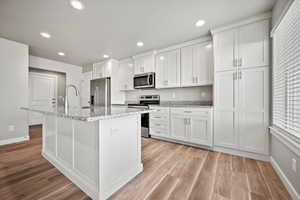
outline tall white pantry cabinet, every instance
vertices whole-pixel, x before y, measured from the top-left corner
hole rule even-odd
[[[270,59],[269,55],[270,35],[269,37],[270,27],[270,14],[265,14],[234,25],[223,28],[212,30],[214,50],[214,62],[215,64],[214,75],[214,143],[215,147],[228,152],[236,151],[240,154],[262,155],[268,155],[269,151],[268,142],[269,110],[269,63]]]

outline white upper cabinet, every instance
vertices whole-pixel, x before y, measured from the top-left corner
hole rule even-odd
[[[269,33],[270,29],[269,26],[269,20],[262,21],[243,26],[238,29],[238,43],[237,41],[238,47],[238,66],[243,68],[250,67],[268,66],[270,58],[269,57],[269,42],[270,38]]]
[[[184,47],[181,50],[181,86],[185,87],[189,86],[193,86],[208,85],[213,83],[213,56],[212,47],[208,44],[210,43],[202,43],[194,45],[190,46]]]
[[[232,28],[232,29],[214,33],[214,43],[215,65],[215,71],[235,70],[233,69],[238,68],[269,66],[269,62],[269,20],[262,20],[257,22],[251,23],[246,24],[248,25],[241,25],[236,28]]]
[[[155,67],[156,75],[156,88],[165,88],[176,87],[180,87],[180,49],[176,50],[160,53],[156,55],[156,69]]]
[[[106,77],[110,77],[112,72],[112,64],[111,60],[107,60],[109,61],[106,61],[98,63],[93,64],[93,79],[103,78]]]
[[[125,96],[124,92],[121,91],[121,81],[122,76],[120,73],[120,68],[118,60],[110,59],[109,60],[102,62],[93,64],[93,79],[95,79],[109,77],[111,78],[111,103],[114,104],[123,104],[125,101]]]
[[[214,46],[215,66],[215,71],[233,70],[235,66],[236,46],[235,48],[236,42],[236,30],[226,30],[228,31],[221,32],[214,35]]]
[[[127,59],[119,62],[120,67],[119,65],[119,74],[120,80],[119,78],[120,84],[120,90],[126,91],[127,90],[131,90],[135,89],[133,87],[134,67],[134,63],[132,59]]]
[[[143,54],[142,55],[138,55],[133,57],[134,59],[134,74],[141,74],[150,72],[154,72],[155,70],[155,56],[153,52],[149,53]]]

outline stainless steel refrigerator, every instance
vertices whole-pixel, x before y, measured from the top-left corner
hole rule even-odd
[[[111,105],[111,79],[109,78],[101,78],[99,79],[91,80],[90,91],[91,96],[90,98],[91,106],[104,106],[106,107]]]

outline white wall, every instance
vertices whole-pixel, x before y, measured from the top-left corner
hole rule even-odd
[[[278,22],[278,21],[280,18],[285,8],[292,2],[294,1],[292,0],[277,0],[277,1],[273,8],[272,15],[272,25],[275,26]]]
[[[160,95],[160,100],[163,101],[212,101],[212,86],[205,86],[201,87],[197,87],[177,88],[169,89],[141,90],[127,91],[125,95],[126,101],[137,101],[139,96],[142,95]]]
[[[82,67],[52,60],[34,56],[30,56],[29,59],[29,66],[33,68],[37,68],[47,70],[66,73],[66,84],[72,84],[76,85],[79,90],[80,88],[80,83],[82,79]],[[78,106],[79,104],[80,98],[76,97],[75,93],[71,88],[69,91],[69,98],[70,106]]]
[[[20,107],[27,107],[28,105],[28,46],[26,45],[0,38],[0,92],[1,96],[0,101],[0,144],[6,143],[6,140],[11,139],[24,137],[28,137],[27,114],[25,111],[20,110]],[[8,128],[11,125],[15,127],[15,131],[9,131]]]

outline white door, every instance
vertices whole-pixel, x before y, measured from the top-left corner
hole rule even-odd
[[[185,116],[177,114],[171,114],[171,137],[175,139],[183,141],[187,141],[187,134],[186,136],[187,129],[186,124],[186,120]]]
[[[57,76],[53,75],[42,74],[38,73],[30,72],[29,75],[29,89],[30,93],[29,98],[30,107],[34,109],[47,110],[51,110],[56,108],[57,104]],[[29,117],[29,123],[30,125],[41,124],[43,123],[43,118],[41,114],[37,113],[30,112]]]
[[[237,132],[236,127],[237,123],[236,106],[237,96],[236,91],[237,84],[235,71],[226,71],[224,72],[219,72],[215,74],[215,100],[214,123],[214,133],[215,143],[217,146],[228,147],[232,147],[237,148]]]
[[[215,65],[215,71],[233,70],[235,66],[235,62],[234,64],[236,53],[236,30],[230,30],[219,33],[217,33],[214,37],[214,45]]]
[[[269,20],[262,21],[247,25],[242,27],[238,29],[238,49],[239,65],[244,68],[249,67],[254,67],[265,66],[269,65],[269,39],[270,41],[269,32]]]
[[[193,116],[189,119],[190,125],[189,139],[191,143],[196,143],[196,144],[212,146],[212,141],[210,129],[210,124],[208,119],[206,118],[208,117],[195,116]]]
[[[193,46],[189,46],[181,49],[181,86],[191,86],[195,84],[195,80],[193,72]]]
[[[201,85],[212,84],[213,62],[213,57],[212,48],[209,46],[201,44],[197,45],[195,45],[193,49],[193,74],[195,78],[195,81],[196,85]]]
[[[262,68],[256,68],[241,70],[238,77],[239,83],[239,101],[238,105],[239,135],[239,145],[242,150],[258,153],[268,153],[268,127],[269,117],[268,107],[269,97],[268,93],[269,83],[269,67],[264,67]]]

